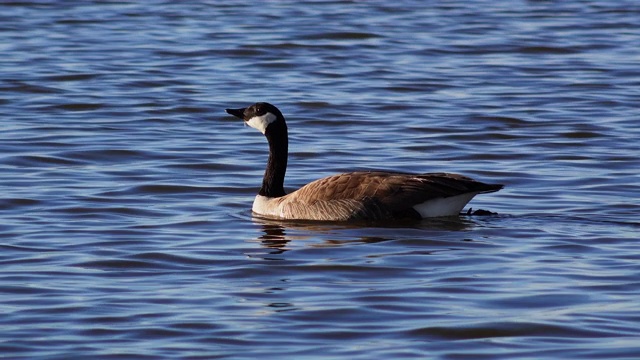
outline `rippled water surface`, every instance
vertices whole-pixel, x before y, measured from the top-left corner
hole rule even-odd
[[[106,2],[2,1],[0,10],[0,358],[179,358],[298,359],[547,358],[636,359],[640,357],[640,24],[640,4],[636,1],[433,1],[291,1],[254,2],[183,1]],[[268,146],[261,134],[224,113],[224,108],[244,106],[266,100],[282,108],[290,127],[290,155],[286,186],[291,190],[323,175],[355,169],[386,169],[417,172],[450,171],[507,186],[501,192],[478,196],[469,206],[494,211],[499,215],[392,224],[341,224],[285,223],[252,218],[250,208],[264,170]]]

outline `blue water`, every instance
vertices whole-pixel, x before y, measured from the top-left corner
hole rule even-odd
[[[184,1],[106,2],[2,1],[0,12],[0,357],[15,359],[124,358],[349,359],[536,359],[543,358],[636,359],[640,357],[640,111],[640,4],[636,1],[464,1],[426,2],[398,0],[393,2],[293,1],[253,2]],[[262,135],[224,113],[224,108],[245,106],[257,101],[270,101],[284,112],[290,128],[290,160],[285,187],[293,189],[322,176],[357,169],[382,169],[417,172],[450,171],[506,186],[501,192],[477,196],[468,206],[498,212],[493,216],[425,220],[417,223],[356,225],[276,222],[253,218],[250,209],[264,170],[268,148]]]

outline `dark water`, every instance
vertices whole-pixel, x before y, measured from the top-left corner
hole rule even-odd
[[[274,358],[318,359],[527,358],[635,359],[640,357],[640,21],[638,1],[423,1],[388,1],[249,2],[187,1],[102,2],[1,1],[0,11],[0,358]],[[267,222],[252,218],[249,210],[263,172],[267,149],[263,136],[223,113],[223,108],[247,105],[256,101],[269,101],[281,107],[290,122],[291,152],[287,186],[293,189],[321,176],[354,169],[380,168],[415,172],[452,171],[508,186],[502,192],[477,197],[469,206],[497,211],[498,216],[439,219],[408,224],[359,226]]]

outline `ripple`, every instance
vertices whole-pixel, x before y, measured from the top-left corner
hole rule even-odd
[[[25,155],[19,156],[12,157],[4,161],[7,165],[26,167],[56,166],[68,166],[81,165],[85,163],[83,161],[79,161],[72,159],[68,159],[63,157],[43,155]]]
[[[141,261],[121,259],[110,259],[106,260],[101,260],[89,261],[73,264],[73,266],[85,268],[92,268],[104,270],[118,271],[123,269],[130,270],[147,270],[149,271],[158,270],[157,265],[150,261]]]
[[[582,51],[581,49],[574,47],[563,47],[541,46],[527,46],[525,47],[520,47],[515,51],[527,54],[557,54],[561,55],[568,54],[573,54]]]
[[[22,81],[12,80],[14,81],[10,81],[11,86],[4,86],[0,87],[0,91],[9,93],[14,92],[32,94],[55,94],[62,93],[62,90],[54,87],[30,84]]]
[[[39,200],[35,199],[23,198],[2,198],[0,201],[0,208],[7,210],[24,207],[28,207],[37,206],[43,203]]]
[[[520,322],[516,323],[498,322],[486,323],[456,327],[427,327],[406,332],[407,336],[423,338],[453,340],[488,339],[504,337],[539,337],[548,338],[548,337],[576,339],[611,337],[616,337],[615,333],[611,332],[587,330],[566,325],[560,325],[545,323]]]
[[[94,163],[94,162],[98,162],[105,163],[103,162],[115,163],[127,160],[131,161],[136,160],[143,160],[153,158],[157,155],[150,152],[131,149],[84,149],[80,150],[75,150],[56,153],[58,156],[62,158]]]
[[[299,37],[302,39],[309,40],[357,40],[377,38],[382,36],[377,34],[372,33],[360,32],[325,32],[323,33],[303,35]]]
[[[588,295],[578,294],[550,294],[532,295],[511,297],[498,299],[487,302],[487,305],[497,308],[512,308],[512,309],[520,307],[525,308],[563,308],[591,302],[591,300]]]
[[[96,103],[69,103],[67,104],[58,104],[49,106],[46,108],[53,110],[76,111],[92,111],[100,109],[104,107],[104,104]]]
[[[172,194],[195,193],[205,192],[210,190],[212,188],[206,187],[166,184],[146,184],[131,187],[123,190],[103,192],[97,195],[105,197],[116,196],[131,195],[154,194]]]
[[[44,79],[48,81],[63,82],[73,82],[80,81],[80,82],[99,78],[100,76],[99,74],[85,73],[70,73],[68,74],[46,76]]]

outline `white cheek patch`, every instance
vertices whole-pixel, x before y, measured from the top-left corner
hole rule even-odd
[[[258,130],[262,133],[265,134],[267,126],[276,120],[277,118],[273,113],[268,112],[263,115],[253,117],[245,122],[250,126]]]

